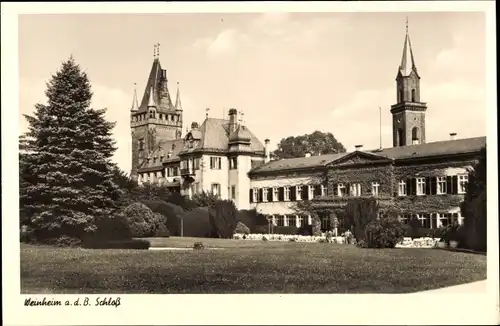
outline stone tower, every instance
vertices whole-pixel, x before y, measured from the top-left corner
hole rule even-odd
[[[427,109],[426,103],[420,101],[420,78],[415,63],[408,30],[408,22],[406,25],[406,33],[401,63],[399,67],[396,79],[397,99],[397,103],[391,106],[391,111],[393,122],[393,147],[425,143],[425,113]]]
[[[137,171],[146,164],[146,159],[151,152],[159,150],[160,142],[178,139],[182,137],[182,116],[183,112],[180,100],[179,90],[177,90],[177,97],[175,105],[172,103],[167,83],[167,74],[166,70],[162,69],[159,58],[159,45],[155,45],[154,58],[142,99],[138,104],[136,90],[134,90],[134,96],[132,106],[130,110],[130,119],[132,142],[132,160],[131,177],[135,182],[137,179]]]

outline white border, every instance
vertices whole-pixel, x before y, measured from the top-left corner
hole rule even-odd
[[[495,5],[493,1],[471,1],[413,2],[276,2],[156,3],[2,3],[2,44],[1,48],[2,68],[2,213],[3,305],[4,321],[6,325],[128,324],[350,324],[495,324],[499,323],[498,290],[498,172],[496,133],[496,104]],[[23,306],[23,296],[19,295],[19,274],[18,211],[18,153],[17,143],[18,127],[17,118],[19,77],[18,73],[17,14],[54,13],[122,13],[217,12],[259,12],[264,11],[313,12],[333,11],[337,12],[422,11],[487,11],[486,29],[487,33],[487,100],[488,120],[487,130],[488,154],[488,249],[488,290],[485,294],[393,295],[124,295],[120,308],[28,308]],[[73,299],[78,296],[57,295],[58,299]]]

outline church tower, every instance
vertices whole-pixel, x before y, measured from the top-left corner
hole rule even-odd
[[[408,20],[406,23],[406,33],[401,63],[399,67],[396,79],[397,99],[397,103],[391,106],[391,111],[393,122],[393,147],[425,143],[425,113],[427,109],[426,103],[420,101],[420,78],[415,63],[408,30]]]
[[[160,143],[164,141],[168,141],[180,139],[182,134],[182,116],[183,112],[180,103],[180,96],[178,91],[176,105],[172,102],[167,84],[167,71],[161,67],[159,57],[159,44],[154,45],[154,58],[142,99],[138,104],[136,90],[134,90],[134,96],[132,106],[130,110],[130,120],[132,139],[132,160],[131,177],[135,182],[137,179],[137,172],[145,163],[148,157],[152,152],[160,150]]]

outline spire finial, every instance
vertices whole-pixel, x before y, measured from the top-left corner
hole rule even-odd
[[[408,16],[406,16],[406,34],[408,34]]]
[[[211,108],[207,108],[205,109],[206,113],[206,117],[208,120],[209,113],[208,113],[210,109]]]
[[[134,90],[133,101],[131,111],[137,111],[139,106],[138,104],[137,95],[137,89],[136,85],[138,84],[134,83]]]
[[[158,43],[156,44],[157,48],[157,58],[159,58],[160,52],[160,43]]]
[[[180,97],[179,82],[177,82],[177,90],[175,106],[175,110],[178,111],[182,111],[182,106],[181,102]]]
[[[154,55],[153,56],[155,60],[156,58],[156,50],[157,46],[158,45],[154,44]]]

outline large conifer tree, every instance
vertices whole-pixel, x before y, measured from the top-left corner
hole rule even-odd
[[[21,223],[33,229],[36,240],[43,242],[50,242],[63,236],[79,239],[96,230],[96,221],[100,218],[106,218],[112,215],[116,208],[115,201],[121,192],[112,180],[113,172],[112,156],[115,150],[115,144],[111,137],[114,124],[105,120],[105,110],[90,109],[92,95],[90,83],[87,76],[74,61],[73,57],[69,58],[47,84],[47,105],[37,104],[33,116],[25,116],[29,124],[29,130],[20,141],[20,193]]]

